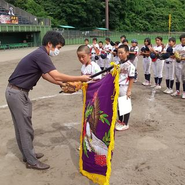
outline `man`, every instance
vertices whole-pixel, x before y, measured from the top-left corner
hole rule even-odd
[[[35,153],[33,145],[34,133],[32,126],[32,119],[31,121],[32,113],[32,105],[30,100],[28,96],[29,91],[36,85],[41,76],[46,80],[50,82],[55,84],[60,85],[64,82],[71,81],[88,81],[90,76],[71,76],[63,74],[57,71],[49,56],[57,56],[59,53],[61,48],[65,45],[65,41],[61,34],[54,31],[50,31],[46,33],[43,39],[41,47],[24,57],[19,63],[12,74],[9,79],[9,83],[6,90],[6,98],[12,117],[14,125],[17,143],[23,157],[23,161],[26,162],[26,167],[34,169],[43,170],[48,169],[50,166],[41,162],[37,160],[45,155],[41,153]]]

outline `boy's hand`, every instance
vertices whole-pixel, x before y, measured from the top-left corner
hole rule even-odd
[[[126,92],[127,98],[131,98],[131,90],[127,90],[127,94]]]

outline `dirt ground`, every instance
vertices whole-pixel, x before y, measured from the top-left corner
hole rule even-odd
[[[0,51],[0,132],[0,185],[93,185],[93,183],[79,173],[79,153],[77,149],[79,145],[82,111],[82,103],[81,92],[71,95],[59,94],[60,88],[41,79],[38,83],[34,90],[29,93],[33,103],[33,124],[35,131],[35,136],[34,145],[37,152],[41,152],[45,154],[41,161],[51,165],[51,169],[44,171],[39,171],[26,169],[16,143],[14,130],[9,110],[6,104],[4,93],[7,83],[8,78],[21,58],[35,48],[21,49],[6,51]],[[185,101],[179,97],[175,98],[165,94],[161,91],[165,89],[163,80],[163,88],[155,93],[150,87],[145,87],[141,85],[143,78],[142,61],[140,57],[138,66],[139,76],[138,82],[134,84],[132,96],[133,109],[130,120],[130,130],[122,132],[116,132],[115,145],[114,153],[112,163],[112,171],[109,185],[185,185]],[[65,46],[62,50],[59,56],[52,58],[58,70],[64,73],[75,75],[79,75],[81,65],[78,61],[76,55],[76,51],[77,46]]]

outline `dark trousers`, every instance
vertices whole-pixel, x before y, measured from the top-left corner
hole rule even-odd
[[[118,112],[119,120],[124,123],[126,124],[124,125],[128,125],[128,122],[130,117],[130,113],[120,116],[119,111],[118,109]]]

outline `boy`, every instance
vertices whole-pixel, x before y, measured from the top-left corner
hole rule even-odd
[[[176,64],[175,68],[176,82],[176,92],[172,94],[172,96],[176,96],[180,95],[180,83],[182,79],[183,90],[182,97],[184,100],[185,98],[185,34],[182,34],[180,37],[180,42],[182,43],[176,46],[174,52],[175,50]]]
[[[156,60],[152,60],[153,62],[152,61],[152,66],[154,74],[154,76],[155,84],[151,87],[154,87],[156,89],[161,89],[162,77],[163,68],[164,64],[164,60],[162,60],[158,58],[154,59]],[[156,55],[158,55],[162,53],[164,48],[164,45],[162,43],[163,38],[159,36],[155,38],[156,46],[153,47],[153,49],[150,45],[149,47],[150,51],[154,53]]]
[[[126,39],[126,37],[127,36],[124,35],[120,36],[120,42],[118,46],[118,47],[123,44],[123,43]]]
[[[116,41],[114,46],[112,54],[113,54],[113,62],[116,62],[114,63],[119,64],[120,58],[119,60],[118,53],[118,49],[120,42],[118,41]]]
[[[118,55],[120,59],[120,69],[119,86],[119,97],[127,95],[126,96],[129,98],[131,98],[131,94],[132,86],[134,81],[135,73],[135,68],[133,64],[128,60],[129,53],[129,49],[127,45],[120,45],[118,49]],[[123,116],[120,115],[118,110],[118,113],[119,119],[116,124],[115,129],[119,131],[124,130],[125,130],[129,129],[129,125],[128,123],[130,115],[130,113],[127,114]]]
[[[49,31],[44,35],[42,42],[42,46],[23,58],[19,63],[16,68],[12,74],[9,78],[9,83],[6,90],[6,97],[7,103],[11,113],[14,125],[17,143],[20,150],[22,154],[23,160],[26,164],[26,167],[39,170],[44,170],[50,168],[50,166],[37,160],[45,155],[41,153],[35,153],[33,144],[34,132],[31,119],[32,115],[32,104],[30,100],[28,95],[30,90],[36,85],[41,76],[46,80],[50,82],[55,84],[60,85],[64,82],[73,81],[85,81],[89,80],[89,76],[71,76],[63,74],[57,71],[49,56],[57,56],[59,53],[61,48],[65,45],[65,41],[61,34],[57,32],[53,31]]]
[[[105,53],[103,46],[103,42],[101,41],[99,41],[99,57],[97,61],[97,63],[100,67],[102,71],[103,70],[105,66],[104,61],[104,57],[103,56]]]
[[[141,49],[140,55],[144,56],[143,57],[143,65],[145,80],[142,84],[142,85],[147,86],[151,85],[150,84],[150,77],[151,73],[150,75],[151,60],[150,55],[150,51],[148,46],[151,46],[151,39],[149,38],[145,38],[144,41],[144,45]]]
[[[90,53],[90,49],[85,45],[82,45],[78,47],[77,51],[77,55],[80,62],[82,63],[81,72],[82,75],[92,75],[101,71],[101,70],[98,64],[97,64],[93,61],[91,61]],[[93,79],[93,80],[97,80],[101,79],[102,76],[100,75],[94,78]]]
[[[137,82],[137,75],[138,77],[137,67],[138,57],[137,56],[139,51],[139,47],[138,46],[137,47],[138,43],[136,39],[133,39],[131,42],[132,46],[130,47],[129,58],[130,62],[135,66],[135,78],[134,82]]]
[[[164,64],[166,79],[166,85],[167,89],[163,92],[169,94],[173,93],[174,76],[174,69],[175,61],[177,60],[175,60],[173,51],[175,47],[176,41],[177,40],[173,37],[171,37],[168,41],[168,46],[167,44],[166,51],[167,53],[170,52],[170,57],[166,59]]]
[[[91,60],[94,61],[96,60],[96,57],[99,53],[99,45],[97,43],[97,38],[93,38],[93,43],[91,47],[90,46],[91,52]]]
[[[110,38],[105,38],[105,43],[106,43],[104,47],[104,51],[106,52],[107,56],[105,60],[105,68],[111,67],[110,66],[110,64],[112,56],[112,48],[113,48],[110,43]]]
[[[91,46],[89,44],[89,39],[85,38],[87,39],[84,39],[84,44],[90,48]]]

